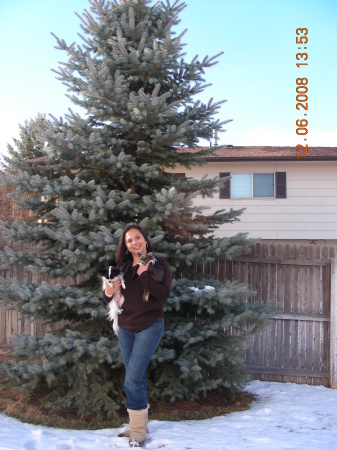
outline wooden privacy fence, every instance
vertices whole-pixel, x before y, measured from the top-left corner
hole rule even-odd
[[[256,243],[249,256],[240,256],[231,261],[220,260],[204,265],[204,272],[214,275],[219,279],[235,280],[244,283],[257,294],[250,301],[271,303],[275,312],[268,328],[253,337],[243,355],[248,370],[254,379],[274,381],[314,384],[337,388],[337,267],[334,247],[309,245],[311,246]],[[0,305],[0,350],[7,343],[10,335],[15,332],[41,336],[57,326],[45,326],[23,320],[15,311],[5,311]],[[23,271],[15,268],[7,275],[23,278]],[[62,280],[63,285],[72,280]],[[3,349],[1,357],[5,357]]]
[[[274,313],[270,324],[267,329],[254,336],[245,351],[244,356],[247,368],[254,379],[273,381],[314,384],[337,388],[337,269],[334,247],[310,245],[309,246],[276,244],[265,244],[259,243],[254,246],[250,255],[237,257],[232,261],[220,260],[205,266],[204,270],[222,280],[227,279],[245,283],[251,289],[257,292],[255,297],[249,301],[271,303]]]

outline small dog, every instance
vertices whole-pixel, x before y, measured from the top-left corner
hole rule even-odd
[[[140,258],[140,260],[139,265],[143,265],[144,266],[148,264],[149,264],[148,272],[150,276],[153,280],[158,282],[162,282],[164,278],[164,270],[155,257],[153,253],[149,253],[145,254],[138,252],[137,253]],[[148,301],[149,295],[150,293],[146,290],[144,290],[143,296],[143,300]]]
[[[108,316],[109,320],[113,321],[113,330],[117,336],[119,331],[118,320],[118,315],[123,311],[121,307],[124,301],[124,297],[120,289],[116,291],[108,305]],[[121,280],[123,289],[126,288],[124,280],[123,272],[115,266],[109,266],[99,271],[100,277],[102,281],[102,287],[104,291],[107,284],[111,287],[113,287],[113,283],[119,279]]]

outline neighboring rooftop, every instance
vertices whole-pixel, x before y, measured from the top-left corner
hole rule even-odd
[[[205,161],[217,161],[258,160],[262,161],[279,160],[297,160],[296,155],[299,154],[306,154],[302,149],[301,152],[297,152],[295,147],[259,146],[229,146],[218,146],[212,155],[205,157]],[[337,147],[312,147],[308,146],[307,157],[302,157],[300,161],[325,160],[329,161],[333,160],[337,160]],[[180,151],[187,152],[199,151],[200,148],[193,149],[183,148]]]
[[[205,161],[251,161],[255,160],[264,161],[273,161],[277,160],[284,161],[297,161],[296,154],[306,154],[302,149],[301,152],[297,152],[295,147],[254,146],[236,146],[228,145],[226,146],[218,146],[214,151],[213,155],[205,157]],[[312,147],[308,146],[307,157],[300,158],[301,161],[337,161],[337,147]],[[190,148],[182,147],[176,150],[179,152],[197,152],[203,149],[208,149],[208,147],[198,148]],[[46,160],[46,155],[38,158],[28,161],[31,165],[32,163],[45,164]]]

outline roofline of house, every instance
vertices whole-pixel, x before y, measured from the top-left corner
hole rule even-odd
[[[269,161],[299,161],[303,162],[318,161],[337,161],[337,147],[309,147],[307,153],[301,152],[302,153],[297,152],[295,147],[285,146],[246,146],[220,145],[213,149],[214,153],[210,156],[204,156],[203,159],[207,162],[232,162],[245,161],[250,162]],[[175,149],[179,152],[196,152],[206,150],[208,147],[186,148],[183,147]],[[42,156],[28,161],[29,164],[37,163],[42,165],[46,164],[46,156]],[[297,155],[303,155],[298,160]],[[226,154],[220,155],[217,152]]]
[[[337,147],[321,147],[315,146],[309,147],[307,153],[296,151],[296,147],[284,146],[246,146],[220,145],[214,148],[214,153],[211,155],[203,157],[206,162],[215,162],[258,161],[308,161],[337,161]],[[296,155],[302,155],[298,159]]]
[[[266,156],[260,157],[256,156],[252,157],[227,157],[225,156],[221,157],[217,156],[211,157],[205,157],[204,160],[208,162],[220,162],[227,161],[225,162],[248,161],[298,161],[295,153],[293,157],[287,156],[274,156],[264,157]],[[312,156],[308,155],[308,157],[304,157],[300,158],[300,162],[307,161],[305,162],[316,161],[337,161],[337,157],[331,156]]]

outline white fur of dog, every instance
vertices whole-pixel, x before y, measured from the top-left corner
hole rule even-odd
[[[124,297],[120,289],[113,294],[113,296],[108,305],[108,316],[109,320],[113,321],[113,329],[116,335],[118,335],[119,329],[118,320],[118,316],[123,311],[121,307],[124,302]],[[113,287],[113,283],[120,279],[122,283],[122,287],[125,289],[126,288],[124,280],[123,273],[121,273],[117,276],[115,276],[112,280],[110,276],[112,269],[112,265],[109,268],[108,278],[104,276],[101,277],[102,279],[103,290],[105,291],[107,284],[111,287]]]

